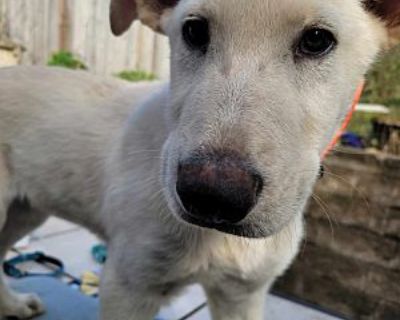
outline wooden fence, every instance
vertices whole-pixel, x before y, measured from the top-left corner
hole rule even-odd
[[[24,46],[26,50],[22,60],[23,64],[46,64],[51,54],[60,50],[66,50],[74,53],[95,73],[109,75],[124,70],[141,70],[153,73],[162,79],[168,77],[169,71],[169,46],[166,38],[153,32],[136,21],[128,33],[119,38],[112,36],[109,25],[109,0],[0,0],[0,28],[12,40]]]

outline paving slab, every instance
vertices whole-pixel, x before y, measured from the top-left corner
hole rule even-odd
[[[266,307],[265,320],[340,320],[342,319],[321,312],[310,308],[300,304],[271,295],[267,295],[266,300]],[[206,307],[188,319],[193,320],[211,320],[209,309]]]

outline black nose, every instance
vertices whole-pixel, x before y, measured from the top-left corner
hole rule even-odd
[[[186,213],[197,221],[206,225],[227,224],[233,224],[242,221],[249,213],[256,203],[263,186],[263,180],[260,174],[239,157],[231,155],[207,155],[209,156],[193,157],[179,163],[176,189]]]

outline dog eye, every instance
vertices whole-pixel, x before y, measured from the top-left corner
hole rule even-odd
[[[208,21],[204,17],[196,16],[189,16],[185,21],[182,28],[182,32],[183,38],[188,47],[194,50],[198,50],[202,52],[202,53],[206,53],[210,41],[209,26]]]
[[[337,42],[335,36],[329,31],[324,29],[318,28],[312,28],[305,31],[302,36],[298,45],[296,55],[306,57],[317,58],[325,55],[332,51],[332,50],[336,45]]]

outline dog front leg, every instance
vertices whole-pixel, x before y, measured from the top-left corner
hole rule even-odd
[[[103,320],[153,320],[159,311],[162,301],[158,298],[157,294],[151,294],[150,290],[145,290],[140,278],[139,273],[134,272],[132,267],[132,277],[129,277],[125,274],[126,270],[120,270],[120,266],[112,261],[107,261],[105,268],[102,275],[102,279],[100,295],[101,304],[100,319]]]
[[[12,291],[6,284],[4,276],[0,270],[0,319],[8,318],[27,319],[42,314],[45,309],[39,297],[34,294],[22,294]],[[0,231],[0,266],[1,266],[7,251],[14,243],[26,235],[40,225],[47,219],[47,215],[33,210],[15,210],[9,214],[7,220]]]
[[[208,299],[209,306],[213,320],[260,320],[264,319],[264,305],[267,291],[266,286],[253,290],[247,291],[243,289],[239,291],[235,288],[223,287],[219,286],[217,287],[205,288]]]

